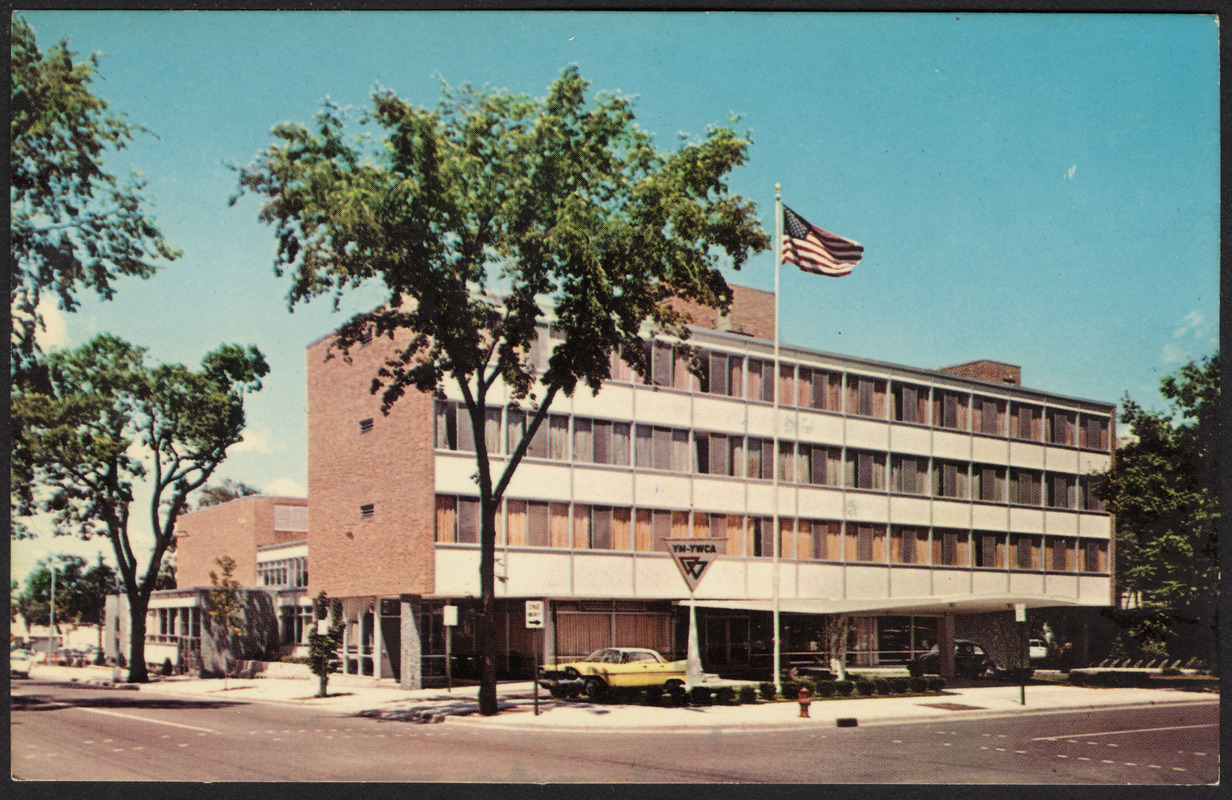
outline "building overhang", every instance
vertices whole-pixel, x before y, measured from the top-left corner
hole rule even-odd
[[[1023,604],[1029,609],[1059,607],[1101,607],[1105,605],[1066,598],[1006,594],[973,596],[966,595],[892,598],[848,599],[784,599],[779,602],[779,612],[799,614],[858,614],[891,613],[898,615],[921,615],[970,614],[1013,611],[1015,604]],[[771,612],[774,606],[773,600],[767,599],[730,600],[718,599],[699,599],[694,602],[698,607]],[[689,601],[681,600],[680,605],[687,605]]]

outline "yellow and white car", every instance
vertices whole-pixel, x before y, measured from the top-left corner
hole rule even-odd
[[[573,661],[542,669],[539,683],[555,697],[573,696],[583,691],[590,700],[599,700],[609,688],[664,686],[676,683],[683,685],[686,677],[686,660],[668,661],[655,650],[640,648],[604,648],[595,651],[581,661]]]

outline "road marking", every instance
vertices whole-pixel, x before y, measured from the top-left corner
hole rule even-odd
[[[1104,759],[1106,760],[1101,760],[1101,763],[1111,764],[1115,763],[1114,761]]]
[[[1218,727],[1217,723],[1194,725],[1160,727],[1154,728],[1099,732],[1081,734],[1085,736],[1105,736],[1164,731]],[[1073,735],[1062,735],[1064,736],[1036,737],[1030,741],[1053,741],[1065,739],[1070,743],[1079,743],[1074,739],[1068,737]]]
[[[1125,766],[1137,766],[1137,762],[1123,762]]]
[[[1015,750],[1015,753],[1018,754],[1025,754],[1028,752],[1024,750]]]
[[[953,746],[952,743],[948,742],[944,743],[943,742],[943,746]]]
[[[1006,748],[993,748],[998,752],[1006,752]]]
[[[1062,759],[1066,759],[1069,757],[1066,755],[1062,754],[1058,754],[1057,757]]]
[[[1089,762],[1091,759],[1084,757],[1078,757],[1078,760],[1087,761]]]
[[[1178,771],[1182,772],[1187,771],[1183,768],[1177,767],[1172,767],[1173,771]]]
[[[1148,765],[1148,768],[1157,769],[1161,769],[1161,765],[1150,764],[1152,765]]]
[[[1208,754],[1204,752],[1196,752],[1192,755],[1199,756],[1205,756]]]
[[[199,731],[203,731],[206,733],[215,733],[216,731],[210,729],[189,725],[141,717],[100,709],[72,706],[80,711],[129,719],[143,722]],[[103,743],[109,743],[114,740],[109,739],[104,739]]]

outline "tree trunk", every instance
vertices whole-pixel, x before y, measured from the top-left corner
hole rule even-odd
[[[319,687],[317,696],[322,698],[327,697],[328,671],[324,671],[319,676]]]
[[[480,566],[481,594],[476,623],[480,682],[478,695],[479,711],[482,716],[491,716],[498,713],[496,689],[496,643],[494,619],[495,607],[494,587],[495,505],[485,498],[481,503],[481,561]]]
[[[133,603],[130,598],[130,652],[127,681],[131,683],[143,683],[148,682],[148,674],[144,649],[146,633],[146,611],[145,604]]]

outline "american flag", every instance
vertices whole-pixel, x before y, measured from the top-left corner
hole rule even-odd
[[[863,246],[856,242],[839,236],[811,224],[784,205],[784,234],[781,245],[781,262],[794,264],[804,271],[836,277],[846,275],[862,258]]]

